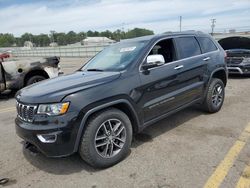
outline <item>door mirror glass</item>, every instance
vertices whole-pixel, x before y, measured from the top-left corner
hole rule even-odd
[[[147,69],[163,65],[165,62],[164,57],[161,55],[149,55],[147,58],[146,62],[147,63],[143,64],[142,68],[145,70],[147,70]]]

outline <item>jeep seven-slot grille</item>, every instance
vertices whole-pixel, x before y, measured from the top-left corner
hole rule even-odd
[[[33,121],[34,116],[37,106],[35,105],[28,105],[17,102],[16,105],[18,117],[24,121],[31,122]]]

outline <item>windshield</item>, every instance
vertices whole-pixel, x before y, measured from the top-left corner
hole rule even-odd
[[[138,41],[136,42],[123,42],[112,45],[106,48],[98,54],[85,65],[82,69],[84,71],[119,71],[123,70],[136,58],[140,51],[144,46],[145,45],[145,41]]]

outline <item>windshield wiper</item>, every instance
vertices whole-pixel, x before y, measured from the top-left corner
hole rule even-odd
[[[100,71],[100,72],[104,70],[100,69],[87,69],[87,71]]]

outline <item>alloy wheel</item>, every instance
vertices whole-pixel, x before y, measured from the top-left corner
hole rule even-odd
[[[122,149],[126,141],[126,131],[125,127],[120,120],[116,119],[109,119],[101,124],[101,125],[98,129],[95,136],[95,146],[97,153],[101,156],[105,158],[111,158],[118,154]]]
[[[215,85],[214,90],[213,88],[212,100],[213,105],[217,107],[221,105],[223,100],[224,95],[222,86],[220,84],[216,84],[218,85]]]

